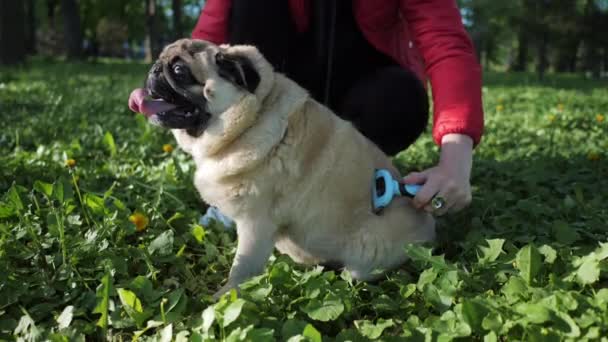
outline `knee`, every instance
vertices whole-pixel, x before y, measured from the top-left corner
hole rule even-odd
[[[347,120],[351,120],[361,132],[380,147],[385,153],[392,155],[406,148],[423,132],[427,125],[429,114],[429,106],[427,93],[421,81],[412,73],[400,67],[391,67],[381,69],[359,81],[351,90],[344,100],[340,115]]]

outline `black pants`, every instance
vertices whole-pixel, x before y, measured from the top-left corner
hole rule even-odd
[[[381,148],[386,154],[393,155],[405,149],[419,137],[428,123],[428,98],[422,83],[413,73],[401,67],[392,59],[378,51],[369,44],[357,26],[350,1],[342,0],[312,0],[310,27],[306,33],[298,33],[292,20],[287,0],[266,0],[262,2],[246,0],[232,0],[229,34],[229,44],[251,44],[256,46],[277,71],[282,72],[308,90],[314,98],[330,107],[338,116],[353,123],[358,130]]]

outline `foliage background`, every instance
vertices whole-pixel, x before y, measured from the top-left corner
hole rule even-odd
[[[472,206],[465,211],[439,220],[439,241],[431,246],[403,246],[412,260],[377,283],[353,283],[348,274],[301,267],[282,256],[274,255],[264,274],[245,284],[241,294],[232,293],[215,302],[210,296],[225,281],[234,252],[234,232],[218,224],[202,226],[198,220],[205,207],[191,184],[193,164],[167,134],[129,112],[125,104],[130,90],[140,85],[149,65],[136,61],[153,55],[160,45],[190,31],[203,3],[198,1],[0,0],[0,65],[0,92],[0,339],[33,341],[110,340],[193,341],[214,340],[366,341],[370,340],[605,341],[608,334],[608,213],[605,204],[608,181],[608,102],[606,25],[608,6],[605,0],[520,0],[516,1],[460,0],[463,18],[486,70],[483,91],[487,126],[483,142],[475,151]],[[428,134],[395,158],[403,173],[435,164],[438,153]],[[177,21],[175,3],[182,12]]]
[[[608,102],[606,82],[571,76],[553,76],[541,83],[531,74],[486,73],[484,90],[487,128],[483,143],[476,150],[473,180],[474,200],[468,211],[439,220],[439,240],[433,249],[412,246],[404,250],[413,260],[378,283],[355,283],[348,275],[297,266],[285,257],[274,256],[265,273],[246,284],[240,297],[233,293],[214,303],[210,296],[226,277],[234,251],[234,233],[217,224],[204,227],[197,223],[204,207],[191,184],[193,165],[183,152],[172,148],[173,140],[167,132],[155,128],[128,111],[125,104],[129,91],[140,83],[148,65],[111,61],[96,63],[70,63],[33,60],[19,69],[0,69],[0,112],[3,118],[0,133],[0,293],[0,338],[31,340],[139,339],[144,340],[339,340],[448,340],[456,338],[495,340],[599,340],[608,334],[608,252],[606,207],[608,127],[604,117]],[[405,171],[436,163],[437,151],[427,135],[394,160]]]

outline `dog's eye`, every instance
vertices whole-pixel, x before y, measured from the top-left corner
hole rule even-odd
[[[191,74],[191,73],[187,66],[184,65],[180,63],[176,63],[171,66],[171,68],[174,79],[182,83],[183,84],[192,84],[196,83],[196,81]]]
[[[177,64],[173,66],[173,70],[174,74],[178,76],[185,75],[187,71],[186,72],[186,68],[181,65]]]

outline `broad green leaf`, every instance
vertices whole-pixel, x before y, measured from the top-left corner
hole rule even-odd
[[[539,252],[544,256],[544,261],[549,264],[553,264],[557,257],[557,252],[551,246],[547,245],[544,245],[539,248]]]
[[[101,315],[100,319],[98,320],[97,325],[105,329],[108,325],[109,296],[112,288],[112,284],[111,279],[109,274],[107,274],[102,278],[100,286],[97,289],[96,293],[97,303],[93,313],[100,313]]]
[[[401,286],[400,289],[400,293],[403,298],[408,298],[415,292],[417,287],[416,286],[415,284],[408,284],[405,286]]]
[[[431,248],[426,248],[418,244],[408,244],[405,248],[406,253],[412,260],[417,261],[423,262],[429,264],[435,268],[439,270],[455,270],[454,266],[446,263],[443,255],[437,256],[433,256]]]
[[[311,318],[315,320],[326,322],[331,321],[336,319],[343,313],[344,309],[344,305],[340,299],[332,296],[326,296],[322,301],[316,298],[309,301],[305,306],[301,307],[301,310],[307,314]]]
[[[600,274],[599,261],[594,258],[585,258],[584,262],[581,265],[576,272],[576,277],[579,283],[583,285],[586,285],[594,283],[598,281]]]
[[[608,259],[608,242],[604,243],[600,242],[599,245],[600,245],[594,252],[595,255],[597,259],[601,261],[601,260]]]
[[[244,328],[238,327],[231,332],[229,336],[224,340],[227,342],[246,341],[267,342],[274,341],[273,334],[273,330],[265,328],[255,329],[253,325],[250,325]]]
[[[473,299],[467,299],[463,301],[461,309],[464,320],[472,328],[474,332],[479,333],[482,329],[482,323],[485,317],[490,313],[488,308],[479,300]]]
[[[22,202],[16,185],[14,183],[10,188],[7,194],[7,196],[9,203],[12,203],[13,207],[19,211],[24,209],[24,206]]]
[[[0,219],[5,218],[7,218],[18,215],[18,211],[13,205],[6,203],[0,202]]]
[[[40,192],[46,196],[50,198],[53,192],[53,184],[48,183],[38,180],[37,179],[34,183],[34,189]]]
[[[200,225],[196,224],[192,226],[191,232],[194,237],[199,244],[202,244],[205,236],[205,229]]]
[[[490,330],[494,332],[499,332],[504,325],[503,319],[502,318],[500,314],[494,312],[490,312],[487,316],[483,317],[482,322],[482,328],[486,330]]]
[[[307,324],[303,330],[302,335],[312,342],[322,342],[322,338],[321,334],[313,325],[309,324]]]
[[[355,321],[355,325],[361,334],[371,339],[376,339],[380,337],[385,329],[391,327],[395,325],[394,321],[392,319],[386,320],[382,319],[378,319],[378,320],[375,324],[370,321],[366,320],[360,321]]]
[[[144,302],[151,303],[157,300],[162,294],[158,291],[154,290],[152,282],[148,278],[144,276],[138,276],[132,280],[129,284],[129,288],[137,293],[144,301]]]
[[[540,304],[522,303],[515,306],[515,311],[524,317],[525,320],[533,323],[540,324],[551,320],[552,318],[551,310]]]
[[[427,269],[426,269],[420,274],[419,279],[416,286],[417,286],[418,290],[420,291],[424,290],[425,286],[429,284],[432,284],[438,276],[438,271],[434,268],[429,268]]]
[[[608,306],[608,288],[603,288],[596,292],[594,297],[595,299],[595,304],[597,304],[599,308],[600,307],[604,307]]]
[[[236,320],[240,315],[244,304],[245,304],[245,300],[241,299],[238,299],[228,305],[226,308],[223,313],[223,327],[226,327]]]
[[[143,312],[143,308],[141,302],[134,292],[131,291],[123,288],[118,288],[117,291],[118,294],[122,304],[126,307],[130,308],[136,312]]]
[[[248,331],[246,336],[245,341],[266,342],[271,342],[275,341],[274,334],[274,330],[269,328],[256,328]]]
[[[84,193],[84,201],[87,207],[94,213],[100,215],[104,215],[105,205],[103,198],[90,193],[86,193],[85,195]]]
[[[70,324],[72,320],[73,316],[74,306],[70,305],[66,307],[65,307],[61,314],[57,317],[58,328],[61,330],[62,329],[67,328]]]
[[[452,306],[454,297],[451,294],[447,293],[433,284],[426,285],[422,292],[424,296],[428,303],[433,305],[437,310],[442,311],[449,309]]]
[[[138,327],[141,327],[148,317],[150,317],[150,313],[145,311],[144,310],[140,300],[135,293],[129,290],[120,287],[117,291],[120,300],[126,313],[135,321]]]
[[[215,320],[215,311],[213,306],[209,306],[203,311],[202,316],[203,321],[202,326],[202,330],[204,333],[208,333],[212,325]]]
[[[149,330],[155,328],[159,327],[165,324],[161,321],[148,320],[144,329],[140,330],[134,332],[133,341],[135,341]]]
[[[581,336],[581,332],[579,327],[573,319],[565,312],[555,312],[555,316],[556,316],[553,320],[554,326],[559,330],[566,336],[571,338],[575,338]]]
[[[117,151],[114,138],[112,134],[109,131],[105,133],[103,140],[104,144],[110,153],[111,156],[115,156]]]
[[[165,312],[169,312],[176,308],[176,307],[180,301],[181,300],[186,300],[186,296],[183,296],[184,292],[184,288],[180,288],[171,292],[168,297],[168,303],[165,307]]]
[[[58,180],[53,183],[53,191],[52,189],[53,197],[56,199],[60,202],[63,202],[64,198],[64,185],[62,181],[60,180]]]
[[[513,303],[519,301],[519,300],[528,296],[528,288],[525,282],[522,278],[516,276],[512,276],[502,288],[501,291],[507,299],[509,303]]]
[[[505,240],[503,239],[490,239],[492,240],[486,240],[487,244],[488,242],[488,247],[482,246],[479,247],[482,255],[478,257],[479,263],[483,265],[493,262],[497,259],[502,252],[502,248],[504,244]]]
[[[282,327],[281,332],[281,336],[283,340],[289,337],[290,337],[302,334],[303,331],[306,326],[309,325],[306,321],[299,320],[295,319],[290,319],[285,322]]]
[[[148,247],[148,252],[152,255],[157,254],[163,256],[169,255],[172,253],[174,238],[174,234],[172,230],[167,230],[159,235],[152,241]]]
[[[356,330],[351,328],[343,330],[336,336],[335,342],[369,342],[370,340],[362,335]]]
[[[540,254],[537,249],[534,245],[527,245],[520,250],[517,254],[516,259],[517,268],[519,269],[521,277],[527,282],[525,283],[531,284],[538,273],[541,269],[542,263]]]
[[[563,221],[555,221],[553,224],[552,231],[553,235],[557,241],[561,243],[566,245],[570,245],[579,240],[580,240],[580,234],[571,226],[567,223]]]
[[[42,334],[42,332],[37,326],[32,318],[26,311],[22,309],[23,313],[16,328],[15,327],[14,333],[15,337],[24,337],[17,340],[35,341],[39,340]]]
[[[120,200],[116,198],[115,197],[112,201],[112,204],[118,209],[122,211],[125,211],[127,209],[124,203]]]
[[[159,342],[170,342],[172,341],[173,333],[173,325],[171,324],[169,324],[163,328],[160,333],[160,337]]]
[[[498,340],[498,338],[495,332],[493,331],[491,331],[491,332],[485,335],[483,341],[486,342],[497,342]]]
[[[181,331],[176,335],[175,340],[175,342],[191,342],[192,340],[190,337],[190,332],[188,331]]]

